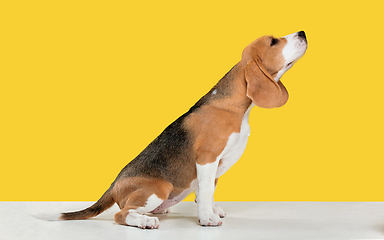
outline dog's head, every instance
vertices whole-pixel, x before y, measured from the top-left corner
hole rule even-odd
[[[272,36],[264,36],[259,38],[247,46],[243,52],[241,61],[246,65],[245,70],[245,77],[247,84],[247,95],[253,102],[257,106],[265,108],[271,108],[283,106],[288,101],[288,92],[280,80],[281,76],[297,62],[304,54],[307,48],[307,42],[304,30],[281,38],[276,38]]]

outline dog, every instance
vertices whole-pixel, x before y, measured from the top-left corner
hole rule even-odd
[[[189,194],[195,190],[199,223],[203,226],[222,226],[222,219],[226,214],[222,209],[214,204],[213,197],[218,178],[224,174],[229,168],[239,160],[245,149],[250,131],[250,127],[248,122],[250,111],[255,105],[262,108],[274,108],[283,106],[288,101],[288,92],[280,80],[283,74],[289,69],[303,56],[307,48],[307,40],[304,30],[279,38],[271,36],[262,36],[251,43],[243,50],[241,60],[204,96],[184,114],[171,124],[136,157],[123,168],[109,188],[95,204],[83,210],[51,216],[46,220],[79,220],[94,217],[117,203],[121,211],[115,214],[114,219],[116,223],[146,229],[155,229],[159,227],[159,219],[155,217],[144,213],[166,213],[170,207],[183,200]]]

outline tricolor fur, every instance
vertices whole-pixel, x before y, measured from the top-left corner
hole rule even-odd
[[[142,214],[164,212],[168,208],[184,199],[191,192],[196,191],[196,201],[198,205],[198,216],[200,224],[204,226],[217,226],[222,224],[221,218],[226,215],[221,208],[214,205],[213,196],[218,178],[226,172],[241,156],[245,149],[250,131],[248,120],[250,111],[254,105],[266,108],[280,107],[285,104],[288,98],[288,93],[279,78],[306,52],[307,42],[304,32],[299,32],[280,38],[275,38],[271,36],[264,36],[254,41],[244,49],[241,61],[234,66],[220,81],[187,112],[171,124],[133,160],[124,167],[110,187],[96,203],[85,210],[61,214],[58,220],[70,220],[85,219],[96,216],[116,203],[122,210],[115,215],[115,221],[120,224],[145,228],[158,228],[160,222],[156,217],[152,217]]]

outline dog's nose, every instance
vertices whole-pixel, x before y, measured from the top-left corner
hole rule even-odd
[[[304,31],[301,31],[297,33],[297,36],[302,38],[306,39],[306,36]]]

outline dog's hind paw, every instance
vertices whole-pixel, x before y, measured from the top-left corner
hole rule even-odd
[[[170,212],[170,208],[165,208],[167,209],[163,209],[159,211],[155,211],[155,210],[150,213],[157,214],[168,214]]]
[[[135,213],[137,214],[128,214],[126,221],[127,225],[141,228],[142,229],[158,229],[159,227],[159,219],[156,217],[151,217],[144,215],[139,214]]]

